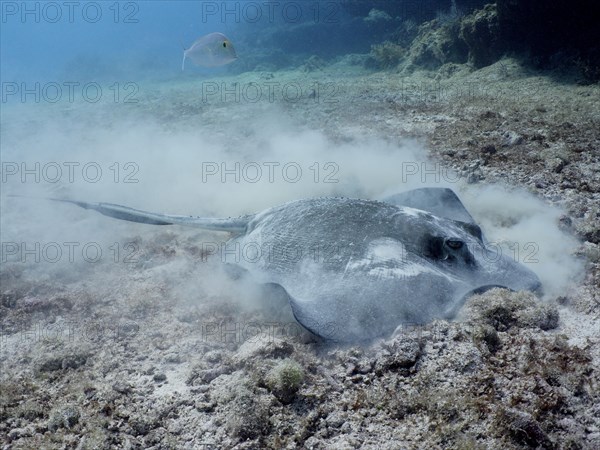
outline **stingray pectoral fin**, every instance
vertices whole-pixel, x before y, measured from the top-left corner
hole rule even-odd
[[[486,242],[480,227],[476,223],[459,198],[453,190],[448,188],[426,187],[428,188],[420,188],[392,195],[382,200],[387,203],[397,206],[405,206],[422,210],[430,213],[436,216],[453,220],[460,227],[480,241]]]
[[[420,188],[396,194],[383,199],[384,202],[399,206],[405,206],[423,210],[435,215],[439,217],[443,217],[458,221],[475,224],[474,220],[462,203],[454,191],[448,188],[426,187],[428,188]]]
[[[313,334],[325,340],[332,341],[344,340],[339,338],[338,333],[340,328],[339,324],[334,321],[326,319],[326,315],[317,315],[309,309],[305,311],[302,306],[305,302],[299,301],[288,294],[293,315],[298,322],[306,329]]]
[[[155,225],[182,225],[210,230],[234,233],[243,233],[246,229],[249,219],[253,216],[246,216],[235,218],[207,218],[190,216],[170,215],[144,211],[120,205],[108,203],[93,203],[66,199],[52,198],[46,198],[46,200],[73,204],[85,209],[89,209],[94,210],[106,216],[122,220],[139,223]]]

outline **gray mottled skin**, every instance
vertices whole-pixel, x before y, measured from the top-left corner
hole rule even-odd
[[[245,269],[258,282],[279,284],[287,292],[295,316],[302,325],[322,338],[350,342],[367,340],[391,334],[397,326],[407,323],[425,323],[436,318],[452,318],[460,308],[468,294],[492,286],[500,286],[515,290],[536,290],[541,286],[537,276],[527,268],[505,256],[497,254],[486,247],[480,230],[453,192],[448,189],[427,188],[401,194],[410,199],[410,192],[422,201],[423,209],[398,205],[399,196],[389,202],[342,198],[318,198],[293,201],[253,215],[232,219],[212,219],[149,213],[117,205],[98,203],[70,202],[115,218],[157,225],[179,224],[230,232],[232,237],[221,250],[226,262]],[[443,199],[448,202],[449,216],[465,218],[465,222],[444,217]],[[431,214],[427,209],[434,209],[438,215]]]
[[[294,313],[299,322],[316,334],[336,340],[349,341],[363,340],[391,333],[401,323],[424,323],[436,318],[451,318],[461,306],[467,293],[485,286],[500,285],[514,290],[538,288],[538,278],[525,267],[485,248],[478,226],[435,216],[424,211],[375,201],[341,198],[318,198],[291,202],[265,211],[251,219],[245,233],[227,243],[230,250],[237,245],[240,251],[227,252],[228,262],[237,264],[250,272],[260,281],[276,283],[284,287],[290,296]],[[233,260],[244,248],[260,250],[244,258]],[[460,249],[450,248],[448,242],[465,242]]]

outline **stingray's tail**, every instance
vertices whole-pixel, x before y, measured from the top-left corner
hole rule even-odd
[[[200,228],[210,230],[228,232],[238,234],[244,232],[248,223],[252,216],[244,216],[236,218],[229,218],[225,219],[217,218],[206,218],[190,216],[170,215],[143,211],[115,204],[107,203],[92,203],[65,199],[51,198],[47,198],[47,200],[74,204],[85,209],[92,209],[106,216],[122,220],[153,225],[181,225]]]

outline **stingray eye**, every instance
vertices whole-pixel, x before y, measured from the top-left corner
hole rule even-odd
[[[225,42],[227,41],[223,42],[223,47],[226,48],[227,46],[227,42]]]
[[[464,242],[460,240],[456,239],[450,239],[446,240],[446,245],[450,248],[456,250],[461,249],[464,244]]]

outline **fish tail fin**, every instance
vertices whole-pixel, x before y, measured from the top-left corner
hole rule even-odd
[[[183,42],[183,39],[180,39],[181,49],[182,47],[183,53],[182,70],[183,72],[184,70],[184,68],[186,56],[186,52],[187,50]]]
[[[89,209],[94,210],[106,216],[121,220],[139,223],[155,225],[174,225],[174,224],[199,228],[216,231],[228,232],[237,234],[245,231],[251,216],[245,216],[237,218],[208,218],[189,216],[169,215],[144,211],[120,205],[108,203],[92,203],[66,199],[54,198],[46,198],[46,200],[73,204],[85,209]],[[10,195],[13,197],[23,197],[18,195]]]

